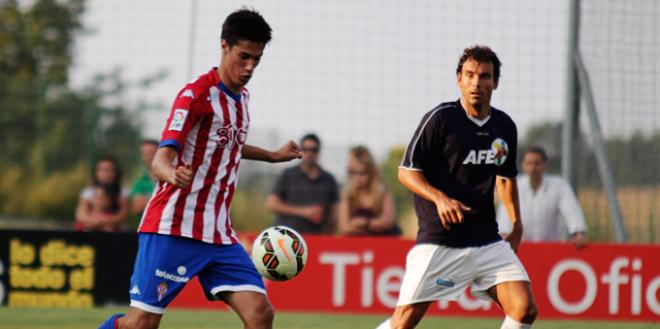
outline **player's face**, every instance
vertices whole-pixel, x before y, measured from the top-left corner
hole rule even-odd
[[[302,161],[307,164],[314,164],[318,163],[319,152],[320,150],[319,145],[315,141],[310,139],[305,139],[307,140],[302,141],[301,145]]]
[[[497,84],[494,79],[494,72],[492,63],[488,62],[478,62],[473,59],[469,59],[463,63],[461,71],[458,75],[457,78],[458,85],[461,91],[462,99],[470,105],[476,108],[480,108],[483,106],[489,106],[491,97],[493,90],[497,88]]]
[[[541,155],[533,152],[529,152],[524,155],[522,163],[522,168],[524,173],[525,173],[531,177],[536,179],[541,177],[544,173],[546,168],[546,164]]]
[[[356,159],[354,157],[350,157],[349,159],[347,171],[349,176],[349,180],[353,187],[358,188],[366,187],[369,183],[369,178],[370,178],[368,169],[366,165],[360,162]]]
[[[225,74],[225,78],[231,81],[222,81],[229,87],[241,88],[248,83],[260,61],[264,48],[264,44],[245,40],[241,40],[230,47],[225,40],[222,40],[222,68]]]

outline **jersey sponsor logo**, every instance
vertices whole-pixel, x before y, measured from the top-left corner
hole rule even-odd
[[[176,109],[173,114],[173,116],[172,120],[168,129],[171,131],[182,131],[188,114],[188,111],[184,109]]]
[[[193,89],[185,89],[181,94],[179,98],[183,98],[188,97],[192,99],[194,99],[194,94],[192,90]]]
[[[502,138],[498,138],[493,141],[491,145],[491,149],[483,150],[471,150],[466,157],[462,163],[462,164],[466,165],[471,164],[477,165],[486,164],[494,164],[497,166],[501,166],[506,160],[509,152],[508,145]]]
[[[180,282],[178,283],[184,282],[184,283],[189,281],[191,279],[188,277],[182,276],[186,273],[179,275],[176,275],[168,273],[159,269],[155,269],[155,275],[158,277],[175,282]]]
[[[233,147],[234,143],[237,142],[242,145],[246,142],[247,136],[247,128],[241,128],[237,129],[230,124],[228,124],[217,130],[218,138],[217,143],[219,147]]]

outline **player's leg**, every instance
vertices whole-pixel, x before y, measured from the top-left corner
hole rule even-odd
[[[509,244],[504,241],[500,241],[489,245],[477,248],[476,257],[478,277],[472,284],[472,293],[483,298],[489,297],[499,305],[507,316],[502,328],[510,329],[529,328],[536,318],[537,310],[530,287],[529,278],[522,264],[511,248]]]
[[[520,329],[531,328],[531,324],[535,321],[538,312],[532,295],[529,282],[523,281],[510,281],[500,283],[490,288],[488,291],[489,296],[498,303],[506,315],[505,321],[502,326],[502,329]]]
[[[398,306],[396,307],[392,317],[376,328],[378,329],[402,329],[415,328],[422,319],[431,303],[432,302],[420,302],[420,303]]]
[[[274,311],[265,294],[257,292],[247,291],[242,291],[232,292],[227,291],[219,293],[219,297],[224,301],[236,312],[243,322],[246,329],[271,329],[273,324],[274,316]]]
[[[473,272],[469,258],[469,253],[467,249],[448,248],[442,246],[426,244],[422,244],[414,246],[407,255],[406,264],[406,271],[403,278],[396,308],[391,319],[380,325],[377,329],[402,328],[414,328],[421,320],[432,302],[441,299],[456,299],[471,281],[471,276]]]
[[[209,258],[206,251],[209,247],[207,244],[188,239],[152,234],[139,234],[138,241],[138,251],[131,279],[129,292],[131,300],[130,304],[131,308],[125,316],[115,315],[115,319],[109,318],[100,328],[123,328],[157,328],[167,306],[183,288],[189,280],[197,274],[204,266]]]
[[[240,244],[213,246],[213,261],[199,273],[199,280],[208,298],[212,300],[222,300],[235,310],[243,322],[246,328],[272,328],[274,311],[267,297],[262,277],[256,270],[252,261],[243,247]]]

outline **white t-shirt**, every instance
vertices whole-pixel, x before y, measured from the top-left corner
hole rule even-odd
[[[95,187],[91,185],[88,185],[81,191],[80,196],[83,199],[88,201],[93,199],[94,195],[94,189]],[[120,198],[128,198],[130,194],[129,190],[125,188],[122,188],[121,191]]]
[[[575,194],[568,183],[563,178],[552,175],[544,175],[541,185],[534,193],[530,184],[529,176],[523,175],[517,179],[519,195],[521,218],[523,225],[523,233],[522,240],[535,242],[546,241],[562,241],[562,228],[561,217],[566,228],[570,234],[586,231],[585,219]],[[497,214],[497,219],[500,233],[507,234],[511,232],[512,226],[507,212],[504,206],[500,204]]]

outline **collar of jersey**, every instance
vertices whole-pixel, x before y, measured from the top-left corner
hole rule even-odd
[[[218,83],[218,87],[235,101],[238,102],[240,102],[241,98],[240,92],[239,94],[236,94],[229,89],[223,82]]]
[[[456,101],[458,107],[463,113],[466,117],[469,120],[479,127],[483,127],[484,125],[490,121],[492,114],[492,106],[490,112],[488,116],[482,120],[472,117],[468,114],[466,109],[464,108],[460,102],[460,99]]]

